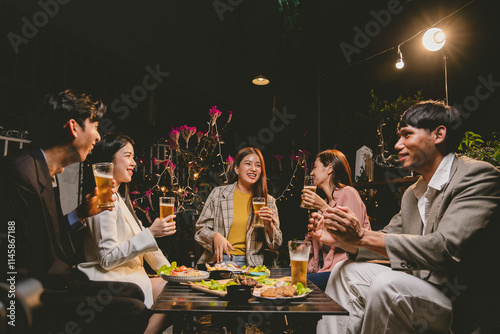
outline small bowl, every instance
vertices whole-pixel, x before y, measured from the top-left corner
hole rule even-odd
[[[245,285],[230,285],[226,287],[227,293],[226,297],[229,301],[236,302],[242,302],[246,301],[252,297],[253,287]]]
[[[212,270],[214,271],[210,271],[210,279],[218,280],[223,279],[229,279],[233,277],[233,272],[229,270]]]
[[[263,276],[269,274],[266,272],[250,272],[248,273],[252,276]]]

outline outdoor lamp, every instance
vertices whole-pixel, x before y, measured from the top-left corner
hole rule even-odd
[[[430,28],[424,33],[423,37],[423,41],[424,47],[430,51],[438,51],[444,46],[446,39],[444,32],[441,29],[437,28]]]
[[[252,81],[253,84],[261,86],[261,85],[265,85],[269,84],[270,81],[264,76],[261,74],[260,74],[256,76]]]

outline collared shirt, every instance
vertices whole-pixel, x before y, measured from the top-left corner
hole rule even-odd
[[[86,226],[85,223],[84,223],[79,220],[75,210],[74,210],[69,213],[68,213],[67,217],[70,225],[73,231],[76,232]],[[52,184],[53,188],[54,188],[58,187],[58,183],[55,174],[52,178]],[[46,162],[47,160],[44,151],[40,147],[40,149],[45,160]]]
[[[423,224],[422,235],[425,234],[425,230],[427,225],[427,219],[430,208],[438,191],[441,191],[444,185],[449,182],[452,166],[455,155],[454,153],[450,153],[443,158],[428,185],[421,177],[414,188],[414,193],[418,200],[418,208]]]

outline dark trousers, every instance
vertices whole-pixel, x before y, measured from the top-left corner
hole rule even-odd
[[[143,333],[147,325],[151,313],[144,305],[144,296],[142,290],[136,284],[121,282],[93,281],[83,281],[70,284],[66,290],[58,291],[45,290],[41,297],[44,306],[36,312],[33,327],[35,333],[139,333]]]

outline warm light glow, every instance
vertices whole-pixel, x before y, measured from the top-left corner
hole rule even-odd
[[[257,75],[252,81],[253,84],[258,85],[265,85],[269,84],[270,81],[264,76],[262,75]]]
[[[404,63],[402,59],[401,58],[399,59],[398,60],[395,66],[396,66],[397,69],[402,69],[404,67]]]
[[[446,39],[444,32],[441,29],[437,28],[432,28],[430,29],[429,29],[424,33],[423,40],[424,47],[430,51],[438,51],[444,46]]]

